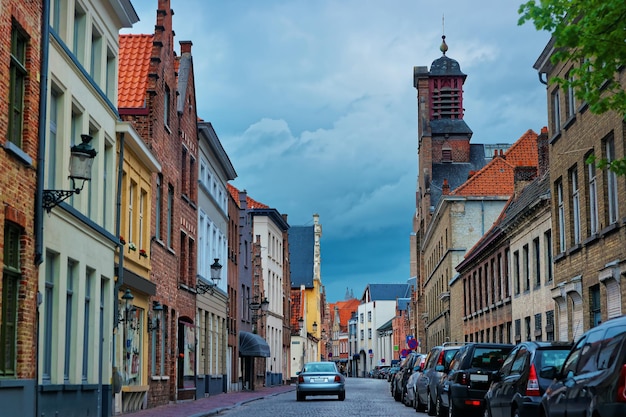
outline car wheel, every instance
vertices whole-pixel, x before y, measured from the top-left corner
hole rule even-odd
[[[345,399],[345,392],[340,392],[342,393],[339,393],[338,397],[339,401],[344,401]]]
[[[483,413],[483,417],[491,417],[490,408],[489,409],[489,404],[485,402],[485,407]],[[517,415],[516,413],[515,417],[519,417],[518,413]]]
[[[520,417],[520,413],[519,409],[516,408],[513,413],[513,417]],[[491,417],[490,415],[489,417]]]
[[[429,392],[427,396],[427,414],[430,416],[434,416],[436,411],[435,409],[435,405]]]
[[[297,392],[297,401],[304,401],[306,397],[305,395],[299,392]]]

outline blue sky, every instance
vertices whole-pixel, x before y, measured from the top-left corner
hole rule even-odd
[[[248,191],[248,195],[288,216],[289,225],[311,225],[313,213],[319,213],[322,226],[322,280],[330,302],[343,300],[348,288],[359,299],[368,283],[405,283],[409,278],[409,245],[415,202],[417,166],[417,106],[413,78],[413,66],[429,66],[440,54],[441,35],[445,33],[449,57],[458,61],[467,78],[464,88],[465,119],[474,133],[472,143],[513,143],[529,128],[537,132],[547,124],[545,87],[532,67],[549,39],[548,33],[536,31],[532,25],[517,26],[519,2],[496,0],[455,0],[435,2],[420,0],[173,0],[175,43],[191,39],[195,73],[198,115],[213,125],[239,176],[232,185]],[[140,22],[123,33],[152,33],[156,19],[157,0],[133,0]]]

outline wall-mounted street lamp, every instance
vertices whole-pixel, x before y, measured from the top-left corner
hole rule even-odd
[[[135,310],[133,303],[134,297],[130,289],[126,289],[125,294],[121,297],[124,302],[124,308],[123,312],[120,312],[120,316],[118,318],[118,322],[123,322],[132,329],[135,329],[134,317],[130,317]]]
[[[154,313],[154,317],[149,320],[148,325],[148,331],[151,332],[157,330],[160,326],[160,321],[163,310],[163,306],[158,301],[154,301],[153,303],[153,307],[152,309]]]
[[[250,299],[248,299],[249,305],[249,309],[253,311],[254,314],[258,317],[262,315],[263,315],[263,313],[268,311],[269,306],[269,302],[266,296],[261,302],[255,301],[259,298],[255,297],[254,298],[255,302],[250,302]],[[259,309],[260,311],[261,309],[261,313],[257,313]]]
[[[213,295],[214,291],[214,288],[218,285],[221,278],[221,274],[222,266],[219,262],[219,258],[214,258],[214,263],[210,266],[211,280],[213,282],[203,282],[200,277],[196,285],[196,292],[199,294],[204,294],[208,292]]]
[[[313,333],[316,334],[317,334],[318,325],[316,321],[314,321],[314,323],[312,325]]]
[[[90,181],[93,162],[97,152],[89,143],[93,137],[87,134],[81,134],[82,143],[71,147],[71,152],[69,168],[70,172],[70,177],[72,190],[43,190],[43,208],[49,213],[51,209],[74,194],[79,194],[83,188],[86,181]],[[83,180],[79,188],[77,184],[78,180]]]

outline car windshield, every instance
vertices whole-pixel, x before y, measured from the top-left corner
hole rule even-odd
[[[304,372],[335,372],[335,368],[334,363],[331,362],[327,363],[321,363],[311,364],[305,365]]]

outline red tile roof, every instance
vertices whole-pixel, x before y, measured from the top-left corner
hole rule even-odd
[[[537,134],[530,129],[524,134],[501,156],[496,156],[486,165],[479,171],[473,175],[464,183],[451,192],[450,195],[467,196],[511,196],[515,190],[514,175],[515,166],[525,166],[538,167],[538,161]]]
[[[339,302],[329,304],[329,308],[332,318],[334,318],[334,310],[335,306],[337,306],[339,314],[340,325],[342,329],[346,329],[349,320],[352,316],[352,313],[357,311],[360,304],[360,299],[350,299],[352,300],[338,301]]]
[[[119,36],[119,57],[118,108],[144,108],[146,105],[146,99],[149,67],[153,44],[153,35],[139,34],[140,35],[128,34]]]
[[[247,196],[246,201],[247,199],[247,203],[248,209],[261,208],[262,208],[266,209],[270,207],[257,201],[253,199],[249,196]],[[239,193],[240,191],[235,187],[228,183],[227,186],[229,192],[237,204],[239,205]]]

